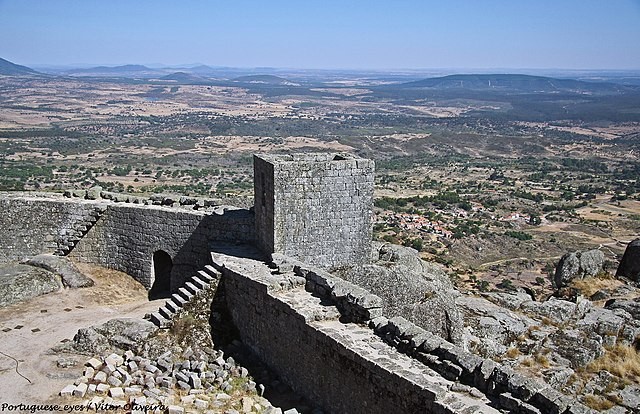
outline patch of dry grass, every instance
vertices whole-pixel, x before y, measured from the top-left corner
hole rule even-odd
[[[615,289],[623,283],[617,280],[607,273],[601,273],[595,277],[591,277],[583,279],[577,279],[571,282],[571,286],[579,291],[584,297],[589,297],[598,291],[604,289]]]
[[[535,361],[541,366],[545,368],[549,368],[551,364],[550,360],[545,355],[541,354],[536,354],[535,357]]]
[[[509,348],[504,355],[506,357],[510,359],[514,359],[520,356],[522,354],[521,353],[519,349],[515,347],[511,347],[513,348]]]
[[[625,345],[616,345],[613,347],[607,348],[604,355],[595,360],[587,366],[587,372],[596,373],[603,370],[607,371],[627,382],[640,382],[640,353],[634,347]]]
[[[611,408],[615,405],[612,401],[602,396],[591,394],[586,394],[583,399],[583,403],[592,409],[598,411],[602,411],[607,410]]]

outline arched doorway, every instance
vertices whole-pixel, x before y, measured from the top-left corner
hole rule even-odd
[[[171,293],[171,275],[173,263],[169,254],[162,250],[158,250],[153,254],[152,261],[152,276],[153,284],[149,292],[148,296],[150,300],[170,297]]]

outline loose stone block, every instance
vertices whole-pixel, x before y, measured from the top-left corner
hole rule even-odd
[[[114,387],[109,389],[109,396],[115,399],[118,398],[124,398],[125,394],[123,389],[120,387]]]
[[[108,384],[115,387],[119,387],[122,385],[122,381],[114,376],[110,376],[107,381]]]
[[[109,364],[113,365],[117,367],[121,366],[124,362],[124,358],[114,353],[112,354],[111,354],[105,358],[105,364]]]
[[[192,374],[189,378],[189,383],[191,387],[196,389],[201,388],[201,380],[196,374]]]
[[[95,370],[99,369],[102,365],[102,362],[96,358],[90,358],[86,363],[87,366],[91,367]]]
[[[125,387],[124,390],[125,395],[134,395],[141,394],[142,390],[140,387]]]
[[[108,378],[107,373],[106,373],[103,371],[99,371],[93,376],[94,381],[101,383],[105,383],[106,382]]]
[[[168,414],[184,414],[184,408],[179,406],[174,405],[170,405],[169,407],[168,405]]]
[[[186,404],[190,404],[194,402],[196,398],[195,395],[187,395],[180,398],[181,403]]]
[[[209,402],[205,400],[201,399],[195,399],[194,402],[195,407],[198,409],[203,410],[208,408]]]
[[[76,386],[72,384],[65,386],[60,392],[60,396],[64,397],[68,397],[72,396],[76,388]]]

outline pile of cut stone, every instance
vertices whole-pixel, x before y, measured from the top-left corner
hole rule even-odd
[[[62,389],[60,395],[64,397],[74,397],[84,399],[83,404],[91,410],[102,411],[112,410],[117,406],[135,412],[168,412],[172,414],[180,414],[186,411],[210,411],[223,413],[250,413],[254,412],[271,414],[282,413],[282,409],[273,407],[262,395],[265,386],[257,385],[249,376],[246,368],[238,366],[232,357],[225,358],[223,351],[195,352],[188,348],[179,356],[173,355],[171,351],[166,352],[154,360],[137,356],[131,351],[126,351],[122,356],[115,353],[99,359],[94,357],[87,361],[82,377]],[[288,414],[298,413],[293,409],[285,411]]]

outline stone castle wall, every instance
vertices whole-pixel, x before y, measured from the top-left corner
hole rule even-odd
[[[419,362],[399,353],[377,336],[365,325],[367,319],[380,313],[381,300],[358,287],[330,277],[322,280],[308,272],[309,279],[292,273],[272,274],[273,269],[258,261],[214,253],[213,263],[223,274],[227,305],[242,340],[294,390],[320,406],[325,413],[436,413],[443,414],[481,412],[489,414],[499,414],[498,410],[490,407],[487,399],[454,390],[454,383],[444,378]],[[320,284],[327,295],[322,299],[317,293]],[[343,321],[344,317],[355,321],[351,322]]]
[[[125,205],[114,204],[108,208],[101,219],[77,245],[69,256],[79,261],[94,263],[129,274],[149,289],[152,285],[152,256],[158,249],[168,253],[173,263],[171,282],[171,289],[174,290],[182,285],[187,277],[210,262],[209,253],[209,244],[214,241],[237,242],[252,242],[254,238],[253,213],[244,209],[221,209],[212,213],[205,213],[164,207]]]
[[[0,198],[0,254],[0,262],[18,261],[42,253],[52,253],[58,248],[58,244],[66,235],[67,230],[72,228],[77,222],[81,221],[93,211],[95,203],[85,202],[79,202],[71,203],[62,199],[57,200],[18,193],[1,193]]]
[[[330,268],[348,264],[360,263],[369,261],[373,226],[371,222],[374,184],[374,161],[347,155],[323,154],[259,155],[254,157],[255,204],[257,244],[266,253],[280,253],[314,265]]]
[[[220,208],[210,213],[167,207],[151,206],[98,201],[28,196],[24,194],[3,194],[0,198],[0,207],[4,213],[0,215],[0,262],[18,261],[41,253],[54,253],[70,234],[77,231],[98,208],[103,211],[97,221],[79,240],[69,255],[77,261],[97,264],[127,273],[148,288],[153,285],[152,258],[155,251],[162,250],[172,258],[171,288],[179,287],[192,273],[209,263],[209,244],[215,241],[252,243],[255,237],[253,213],[246,209]]]
[[[213,254],[213,264],[222,272],[225,282],[227,304],[243,342],[279,374],[284,382],[328,412],[371,413],[495,413],[504,412],[533,414],[537,413],[574,414],[591,412],[584,405],[543,383],[527,377],[502,364],[477,356],[426,331],[400,317],[388,319],[382,315],[382,299],[359,287],[317,268],[287,258],[277,257],[281,264],[277,270],[254,260],[222,254]]]

